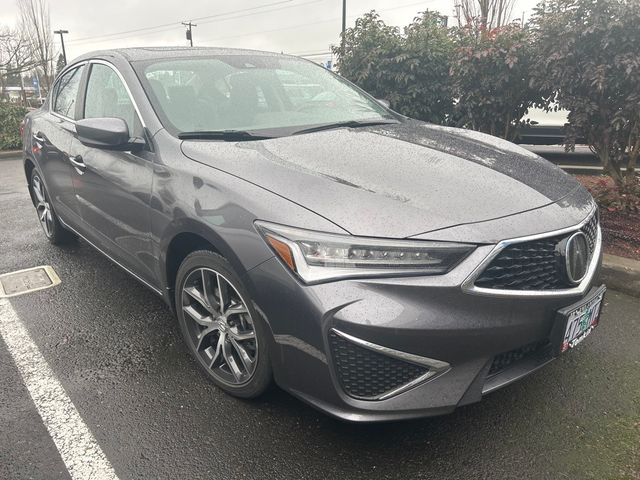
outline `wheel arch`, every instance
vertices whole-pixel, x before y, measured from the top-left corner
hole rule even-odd
[[[162,281],[166,288],[172,308],[174,303],[173,294],[177,272],[184,258],[191,253],[198,250],[210,250],[224,257],[232,266],[238,276],[243,277],[247,270],[227,241],[209,226],[196,220],[186,218],[182,218],[172,223],[163,236],[163,240],[160,243],[160,258]]]

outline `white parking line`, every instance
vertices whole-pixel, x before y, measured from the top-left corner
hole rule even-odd
[[[0,298],[0,333],[17,366],[19,371],[40,416],[55,444],[72,479],[112,480],[117,478],[113,468],[61,385],[48,365],[8,300]]]

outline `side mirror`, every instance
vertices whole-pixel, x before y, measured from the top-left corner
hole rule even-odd
[[[83,119],[76,122],[76,131],[80,142],[86,146],[96,148],[124,151],[133,150],[138,150],[144,146],[145,142],[140,139],[130,137],[128,127],[125,121],[119,118],[104,117],[106,118],[93,118]]]
[[[390,103],[388,100],[384,99],[376,99],[378,103],[379,103],[386,108],[390,108]]]

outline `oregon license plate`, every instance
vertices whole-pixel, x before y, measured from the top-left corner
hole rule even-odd
[[[566,324],[560,350],[562,353],[574,347],[584,340],[598,324],[606,288],[604,285],[577,306],[572,306],[560,312],[566,319]]]

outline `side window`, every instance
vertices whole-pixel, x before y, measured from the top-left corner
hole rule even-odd
[[[65,73],[56,84],[53,111],[67,118],[76,119],[75,110],[77,96],[84,65]]]
[[[122,118],[128,124],[130,136],[142,136],[142,126],[132,101],[124,85],[115,71],[107,65],[93,63],[91,69],[87,85],[84,110],[84,118],[92,118],[109,117]]]

